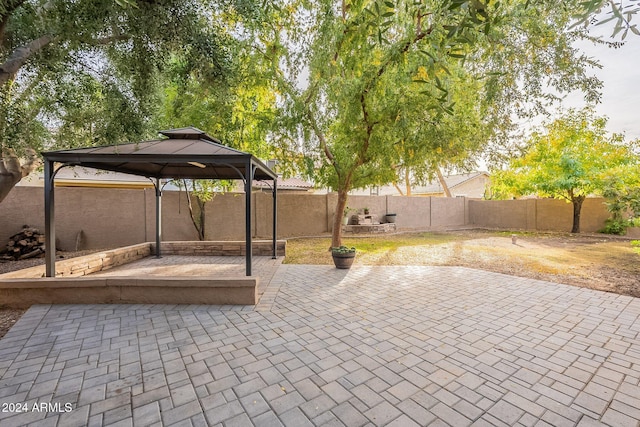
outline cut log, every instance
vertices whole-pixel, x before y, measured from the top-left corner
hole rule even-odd
[[[24,226],[21,232],[15,234],[10,237],[2,252],[6,254],[3,259],[21,260],[30,258],[44,254],[45,241],[45,237],[38,229],[27,226]]]
[[[39,248],[36,248],[36,249],[30,252],[23,254],[18,257],[18,260],[21,260],[31,258],[39,255],[44,252]]]

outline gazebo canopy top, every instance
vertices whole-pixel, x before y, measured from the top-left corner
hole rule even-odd
[[[222,145],[220,141],[193,127],[160,131],[167,138],[125,144],[54,151],[42,153],[46,160],[51,161],[143,176],[151,178],[198,179],[248,179],[247,165],[252,165],[255,172],[252,178],[258,180],[274,180],[278,176],[253,155]]]

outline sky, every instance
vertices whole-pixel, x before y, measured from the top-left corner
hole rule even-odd
[[[602,64],[602,69],[594,69],[590,74],[596,75],[603,83],[601,103],[596,106],[596,114],[609,117],[607,129],[611,132],[624,133],[627,140],[640,138],[640,109],[637,105],[640,101],[640,36],[629,32],[624,45],[618,49],[614,49],[599,45],[595,46],[590,42],[583,41],[575,45],[589,56],[597,59]],[[563,104],[564,106],[580,108],[586,105],[584,101],[580,96],[569,95]],[[609,28],[604,34],[603,40],[620,41],[620,37],[611,40]]]

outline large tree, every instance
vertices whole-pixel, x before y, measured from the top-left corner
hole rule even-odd
[[[226,10],[217,13],[217,19],[228,24],[222,29],[229,41],[228,48],[231,53],[231,61],[229,66],[232,71],[222,84],[203,80],[196,74],[185,75],[181,73],[172,72],[165,75],[163,105],[159,120],[163,127],[172,128],[187,126],[194,126],[221,140],[223,144],[251,153],[261,159],[271,159],[283,156],[275,151],[273,145],[269,143],[269,134],[272,128],[276,113],[276,95],[270,70],[270,64],[266,62],[264,56],[252,49],[252,45],[242,35],[241,28],[254,26],[260,19],[247,19],[234,10]],[[206,205],[216,194],[233,190],[235,181],[217,180],[180,180],[178,186],[186,191],[190,215],[194,226],[201,241],[206,238]],[[180,70],[179,61],[175,62],[171,68]]]
[[[582,204],[587,196],[601,194],[610,184],[611,178],[623,181],[623,170],[636,169],[640,163],[637,154],[632,150],[637,143],[626,143],[622,135],[618,134],[608,135],[606,131],[606,118],[595,116],[592,109],[587,108],[582,110],[570,110],[561,117],[546,125],[542,131],[533,133],[522,155],[512,160],[506,170],[499,170],[492,173],[492,193],[498,198],[510,198],[514,196],[534,195],[565,200],[573,205],[572,233],[580,233],[580,220]]]
[[[228,44],[228,33],[221,30],[215,11],[232,8],[249,17],[258,14],[252,0],[221,0],[212,3],[198,0],[7,0],[0,5],[0,149],[2,156],[0,163],[0,202],[18,181],[36,166],[34,149],[91,145],[133,140],[152,135],[160,94],[158,85],[164,81],[160,76],[171,66],[180,64],[172,70],[184,75],[197,75],[202,81],[219,82],[230,74],[231,59]],[[28,160],[21,164],[20,157]]]
[[[507,134],[513,112],[531,115],[555,98],[554,91],[584,90],[590,98],[597,98],[598,83],[584,72],[590,61],[570,46],[573,39],[587,36],[583,27],[571,27],[577,14],[586,16],[603,2],[558,5],[542,1],[488,2],[474,0],[414,1],[324,1],[317,2],[291,1],[273,9],[279,11],[263,30],[258,46],[272,62],[282,98],[287,138],[277,139],[305,151],[316,178],[336,191],[338,195],[333,224],[332,247],[341,244],[341,218],[350,189],[394,180],[398,164],[436,160],[440,151],[445,162],[457,157],[458,163],[480,148],[483,141],[475,138],[469,145],[459,144],[451,137],[463,132],[445,124],[447,115],[456,115],[456,108],[473,112],[468,121],[485,136]],[[455,84],[473,91],[456,101]]]

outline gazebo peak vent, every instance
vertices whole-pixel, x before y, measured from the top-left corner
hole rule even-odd
[[[160,131],[159,133],[171,139],[201,139],[206,140],[220,144],[222,142],[217,139],[210,136],[203,131],[194,127],[183,127],[185,128],[180,128]]]

